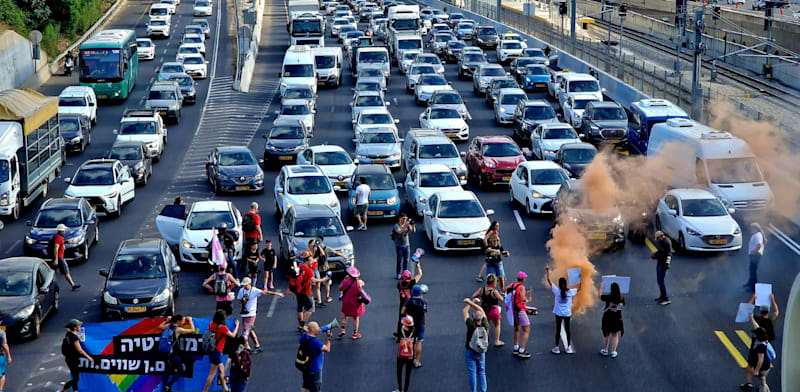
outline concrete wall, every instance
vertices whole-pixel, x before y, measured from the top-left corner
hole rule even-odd
[[[19,87],[30,77],[35,73],[34,63],[31,58],[32,52],[32,46],[30,41],[24,37],[11,30],[0,31],[0,91]],[[42,59],[37,61],[39,67],[47,63],[47,55],[41,50]]]

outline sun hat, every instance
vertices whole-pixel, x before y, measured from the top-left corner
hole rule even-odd
[[[248,285],[252,283],[251,278],[247,277],[244,277],[241,282],[242,287],[243,286]]]
[[[355,267],[348,267],[346,271],[348,275],[354,278],[356,278],[360,277],[360,271]]]
[[[62,223],[63,224],[58,224],[56,228],[58,232],[65,232],[67,230],[67,226]]]
[[[402,325],[407,326],[409,327],[414,326],[414,321],[412,316],[408,315],[405,315],[401,320]]]
[[[71,329],[82,325],[84,323],[77,319],[71,319],[65,326],[65,328],[67,328]]]
[[[517,275],[517,279],[524,279],[528,277],[528,275],[523,271],[519,271]]]

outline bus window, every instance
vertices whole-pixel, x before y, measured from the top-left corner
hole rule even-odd
[[[81,77],[88,80],[105,79],[118,79],[121,77],[120,72],[120,66],[121,58],[119,49],[85,49],[81,51]]]

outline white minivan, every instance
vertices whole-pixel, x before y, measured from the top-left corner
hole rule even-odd
[[[94,90],[88,86],[67,86],[59,95],[59,105],[58,110],[59,114],[80,114],[91,122],[92,127],[97,123],[97,99]]]
[[[337,87],[342,83],[343,60],[343,53],[341,47],[336,46],[334,47],[316,47],[312,49],[315,58],[315,62],[317,82],[320,85],[332,85]]]
[[[727,208],[742,215],[758,215],[767,212],[773,201],[773,194],[761,171],[755,156],[746,142],[728,132],[723,132],[684,118],[672,118],[663,123],[656,124],[652,128],[648,144],[647,155],[649,159],[661,159],[666,170],[672,173],[667,185],[674,188],[699,188],[707,190],[719,198]]]
[[[162,20],[167,21],[168,25],[171,20],[171,14],[169,5],[160,3],[156,3],[151,5],[148,12],[150,21],[157,20]]]
[[[288,85],[309,85],[316,94],[317,90],[317,80],[314,51],[309,45],[292,45],[286,51],[283,62],[281,71],[279,75],[280,81],[280,93],[282,94]]]

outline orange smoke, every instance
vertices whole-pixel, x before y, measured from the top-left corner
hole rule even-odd
[[[587,241],[575,223],[569,220],[557,224],[552,230],[552,238],[546,242],[553,264],[551,272],[551,279],[557,284],[558,278],[567,276],[567,270],[573,268],[581,268],[581,284],[577,296],[573,298],[573,314],[582,314],[596,302],[597,298],[594,286],[594,279],[597,274],[595,267],[588,259]]]

